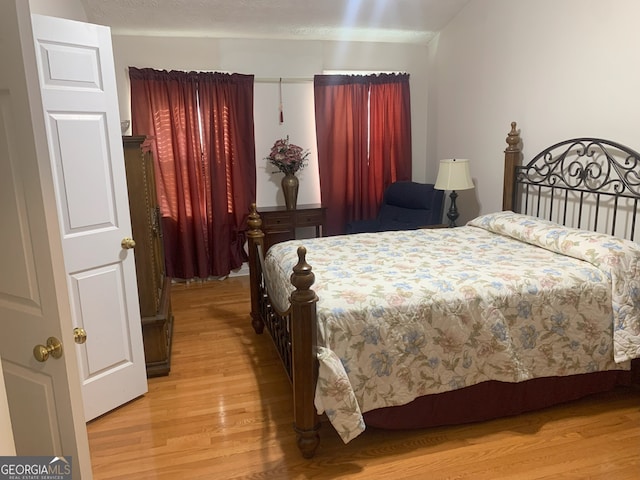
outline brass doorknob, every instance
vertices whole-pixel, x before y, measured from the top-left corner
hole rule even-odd
[[[74,340],[76,344],[83,344],[86,342],[87,336],[86,332],[83,328],[79,327],[75,327],[73,331],[74,336]]]
[[[121,245],[123,249],[132,249],[134,248],[136,244],[134,240],[133,239],[129,237],[125,237],[121,242]]]
[[[33,350],[34,357],[40,362],[44,362],[48,360],[49,356],[58,359],[62,357],[63,351],[63,347],[61,342],[55,337],[49,337],[47,340],[47,345],[36,345]]]

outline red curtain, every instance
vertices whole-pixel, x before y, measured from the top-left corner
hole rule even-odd
[[[210,203],[209,208],[208,228],[209,236],[214,241],[212,255],[213,273],[226,272],[241,265],[246,258],[244,247],[246,237],[247,221],[250,204],[256,201],[256,170],[253,113],[253,76],[236,74],[230,75],[221,74],[199,73],[199,94],[203,136],[202,140],[205,176],[211,182],[208,189],[207,199]]]
[[[233,269],[240,267],[247,256],[243,249],[249,203],[255,201],[256,186],[253,122],[253,76],[233,74],[163,71],[130,67],[132,119],[132,132],[137,135],[148,135],[156,164],[156,182],[162,214],[166,269],[168,276],[187,279],[226,275]]]
[[[364,76],[352,75],[319,75],[314,78],[314,91],[319,170],[323,205],[327,207],[327,234],[332,235],[344,233],[346,224],[351,221],[374,218],[381,204],[384,191],[389,184],[399,180],[411,180],[411,133],[409,74],[381,74]]]

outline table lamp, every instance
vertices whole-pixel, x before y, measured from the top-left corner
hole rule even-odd
[[[449,227],[455,227],[457,219],[459,215],[456,204],[457,195],[456,190],[465,190],[475,188],[470,175],[469,162],[467,159],[453,159],[442,159],[440,163],[438,174],[434,188],[440,190],[451,190],[450,194],[451,204],[447,214],[449,221]]]

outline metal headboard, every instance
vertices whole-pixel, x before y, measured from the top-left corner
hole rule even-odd
[[[585,137],[563,141],[552,146],[539,153],[527,165],[515,167],[514,210],[527,214],[548,219],[564,225],[607,233],[636,241],[636,225],[640,195],[640,154],[624,145],[603,139]]]

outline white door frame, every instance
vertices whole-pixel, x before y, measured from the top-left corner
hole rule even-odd
[[[0,456],[12,456],[16,455],[15,447],[9,409],[6,394],[1,358],[0,359]]]

